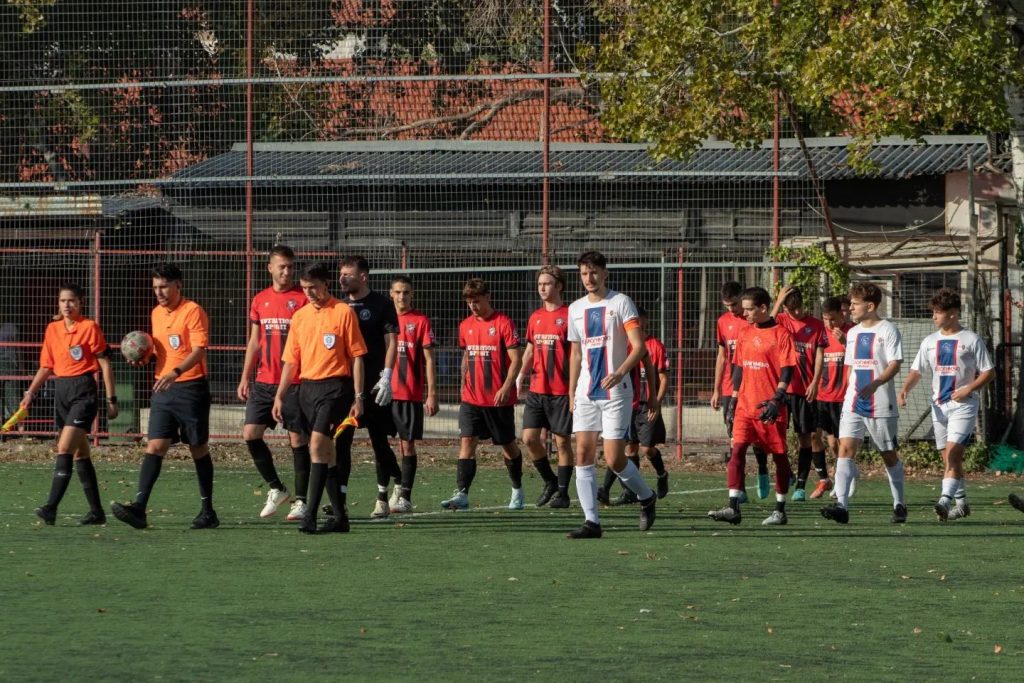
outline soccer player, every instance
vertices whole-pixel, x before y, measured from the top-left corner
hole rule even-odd
[[[206,311],[198,304],[183,295],[183,274],[176,265],[163,262],[152,269],[152,287],[157,303],[151,314],[152,334],[155,350],[156,368],[148,426],[148,440],[139,475],[139,487],[133,502],[123,504],[115,502],[112,506],[113,516],[137,529],[147,528],[147,504],[170,446],[179,441],[186,444],[194,461],[201,499],[201,512],[192,520],[191,529],[211,529],[219,526],[219,520],[212,503],[214,474],[214,467],[208,444],[210,408],[211,402],[206,359],[206,352],[209,341],[209,323]]]
[[[329,294],[329,271],[324,264],[309,264],[301,272],[298,281],[309,303],[292,316],[289,335],[284,350],[281,377],[272,409],[274,419],[283,422],[286,399],[297,373],[300,379],[298,400],[302,431],[308,434],[311,462],[306,513],[298,528],[301,533],[348,533],[350,525],[340,486],[327,486],[328,469],[334,466],[337,458],[334,440],[335,430],[346,416],[359,417],[363,411],[363,359],[367,350],[359,328],[357,315],[352,308]],[[326,486],[333,512],[321,527],[317,527],[317,510]]]
[[[850,288],[851,316],[855,325],[848,333],[844,360],[850,374],[840,420],[839,448],[835,477],[836,504],[822,507],[821,515],[844,525],[849,521],[848,503],[850,484],[855,472],[855,458],[866,432],[885,463],[893,499],[892,523],[905,523],[907,516],[904,495],[904,468],[896,453],[898,418],[894,380],[902,365],[902,345],[900,332],[890,321],[881,319],[878,310],[882,296],[881,290],[873,283],[857,283]]]
[[[527,324],[522,368],[517,381],[517,392],[524,381],[530,377],[529,391],[526,396],[523,417],[523,441],[534,465],[544,482],[544,488],[537,501],[537,507],[567,508],[570,504],[568,489],[572,471],[572,452],[571,447],[572,417],[569,411],[568,392],[568,365],[569,353],[568,330],[568,307],[562,300],[567,278],[558,266],[542,266],[536,275],[537,291],[543,305],[532,313]],[[558,464],[557,475],[552,472],[543,435],[545,430],[554,435]]]
[[[508,508],[516,511],[525,507],[522,487],[522,454],[516,443],[514,408],[517,399],[516,383],[522,364],[521,342],[514,323],[509,317],[493,308],[487,283],[477,277],[465,282],[462,293],[470,314],[460,325],[458,341],[463,353],[461,368],[463,380],[459,413],[460,447],[457,464],[457,487],[452,496],[440,503],[443,508],[454,510],[467,509],[469,505],[468,494],[476,473],[476,449],[480,439],[487,438],[501,448],[513,489]]]
[[[668,474],[661,454],[657,446],[665,443],[667,437],[665,425],[660,411],[651,414],[648,407],[652,389],[660,407],[668,390],[668,360],[663,343],[649,332],[649,315],[643,306],[637,305],[638,319],[648,354],[633,370],[634,396],[632,406],[631,429],[626,441],[626,457],[639,468],[641,454],[651,462],[657,476],[657,493],[660,500],[668,494]],[[614,471],[608,468],[602,485],[597,492],[600,502],[617,506],[636,503],[639,499],[625,487],[616,501],[610,501],[610,490],[616,479]],[[648,382],[648,377],[654,377],[654,382]]]
[[[817,399],[817,425],[833,453],[838,453],[839,424],[842,407],[847,388],[847,374],[845,363],[846,334],[853,325],[847,322],[842,311],[842,300],[838,297],[829,297],[824,301],[822,309],[822,318],[825,328],[827,345],[823,351],[823,364]],[[814,467],[818,470],[819,482],[809,498],[817,499],[833,488],[824,453],[814,452]]]
[[[823,322],[806,311],[801,291],[797,287],[785,286],[780,289],[771,313],[778,323],[791,334],[797,354],[797,365],[787,391],[787,403],[799,445],[796,487],[792,495],[794,501],[806,500],[805,490],[812,463],[825,464],[825,447],[818,433],[816,404],[823,364],[824,350],[828,343]],[[827,473],[821,474],[822,468],[817,466],[820,480],[828,479]]]
[[[623,485],[638,496],[641,507],[639,527],[644,532],[655,522],[657,496],[646,483],[635,464],[625,458],[625,440],[630,431],[633,391],[631,371],[647,354],[635,305],[629,297],[608,287],[608,271],[605,256],[596,250],[582,253],[577,262],[582,283],[587,293],[569,306],[569,339],[571,346],[569,373],[569,398],[576,441],[576,484],[578,497],[585,516],[584,525],[566,535],[572,539],[600,538],[603,534],[598,513],[597,485],[595,468],[598,436],[602,437],[606,465],[615,471]],[[656,394],[647,405],[652,412],[659,412]]]
[[[397,359],[392,377],[392,417],[397,429],[402,456],[400,485],[395,486],[388,506],[391,512],[408,513],[413,509],[411,498],[417,467],[417,455],[415,440],[422,440],[424,410],[428,416],[436,415],[439,409],[436,382],[436,366],[434,354],[434,338],[429,318],[413,307],[414,288],[410,278],[401,274],[392,280],[390,293],[398,319]],[[426,395],[424,399],[424,380],[426,384]]]
[[[55,525],[58,507],[69,485],[73,462],[90,508],[89,512],[78,521],[80,525],[105,525],[106,517],[100,498],[95,469],[90,457],[88,434],[98,410],[98,392],[94,375],[97,370],[101,371],[106,392],[108,418],[113,419],[118,413],[115,383],[104,335],[97,323],[83,316],[84,291],[77,284],[64,284],[59,288],[58,303],[59,317],[46,328],[38,369],[19,406],[27,409],[50,376],[55,378],[55,423],[58,432],[56,461],[48,501],[34,511],[46,525]]]
[[[367,352],[363,362],[366,381],[375,383],[370,390],[371,397],[365,403],[360,425],[366,428],[374,454],[378,492],[371,518],[380,519],[389,517],[388,486],[393,478],[396,488],[401,486],[402,472],[396,456],[389,443],[389,437],[397,435],[390,405],[392,398],[392,375],[397,353],[398,320],[393,302],[387,297],[369,288],[369,264],[363,256],[347,256],[341,260],[339,281],[347,304],[355,311]],[[347,429],[336,439],[337,467],[329,473],[328,486],[340,487],[343,502],[346,498],[352,463],[351,452],[355,429]]]
[[[271,451],[263,437],[267,428],[273,429],[276,425],[272,412],[274,397],[280,381],[283,349],[288,336],[292,315],[308,301],[301,288],[294,281],[294,251],[286,245],[275,245],[271,251],[267,268],[273,283],[253,298],[249,311],[250,331],[241,377],[237,389],[238,398],[247,402],[243,437],[257,469],[270,489],[260,516],[264,518],[273,516],[281,505],[289,501],[291,494],[278,476]],[[298,431],[298,377],[287,393],[283,411],[284,427],[288,432],[294,466],[294,502],[287,516],[288,521],[300,521],[305,513],[310,466],[308,436]],[[255,367],[255,382],[251,381]]]
[[[898,397],[899,406],[906,407],[908,396],[926,371],[932,374],[932,420],[936,446],[942,453],[945,470],[940,497],[933,509],[940,521],[955,520],[970,515],[964,482],[963,456],[966,446],[974,432],[980,402],[978,392],[995,378],[994,364],[982,339],[975,333],[962,327],[960,323],[961,300],[958,293],[943,287],[935,292],[930,302],[937,331],[924,339]]]
[[[741,522],[740,498],[745,468],[745,455],[748,447],[756,444],[772,455],[775,465],[776,509],[761,523],[767,526],[787,524],[785,502],[792,473],[787,454],[786,435],[787,413],[786,392],[795,370],[797,358],[791,335],[770,315],[771,297],[765,289],[755,286],[744,291],[740,297],[744,315],[751,326],[744,331],[737,342],[731,373],[734,400],[728,409],[734,411],[732,448],[728,471],[729,506],[708,512],[710,519],[736,524]]]

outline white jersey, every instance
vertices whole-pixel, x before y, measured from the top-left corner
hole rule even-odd
[[[870,328],[859,324],[848,331],[845,355],[845,365],[850,368],[847,392],[844,401],[843,412],[850,411],[863,417],[873,418],[898,416],[894,382],[892,379],[876,390],[874,394],[865,398],[858,397],[859,391],[882,374],[892,361],[902,361],[902,340],[898,330],[889,320],[882,320]]]
[[[951,335],[945,335],[937,331],[925,338],[913,362],[912,369],[923,374],[929,371],[932,375],[932,401],[937,404],[943,404],[950,401],[953,393],[958,389],[974,381],[978,375],[994,367],[984,343],[976,333],[965,329]],[[963,403],[978,403],[977,394],[971,394]]]
[[[608,390],[601,388],[601,381],[622,364],[628,356],[627,322],[638,326],[636,307],[630,297],[610,289],[602,300],[596,302],[590,301],[586,295],[569,305],[569,321],[568,339],[581,345],[582,363],[581,372],[576,389],[576,399],[603,400],[626,397],[631,402],[633,392],[629,372],[619,384]]]

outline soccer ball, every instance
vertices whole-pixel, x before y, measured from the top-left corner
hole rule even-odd
[[[131,362],[146,362],[152,355],[154,346],[152,338],[148,333],[136,330],[130,332],[124,336],[121,342],[120,347],[121,352],[125,359]]]

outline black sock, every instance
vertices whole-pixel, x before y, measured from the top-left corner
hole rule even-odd
[[[294,473],[295,490],[293,492],[294,497],[298,500],[304,502],[306,501],[310,474],[310,453],[308,444],[292,448]]]
[[[820,479],[829,479],[829,475],[827,466],[826,455],[824,451],[819,451],[815,452],[812,452],[812,461],[815,469]]]
[[[779,512],[785,512],[785,503],[784,499],[776,502],[775,510]]]
[[[540,475],[545,483],[557,483],[557,478],[553,470],[552,470],[550,462],[546,456],[532,461],[533,465]]]
[[[75,461],[75,466],[87,501],[91,511],[97,514],[104,515],[104,510],[101,501],[95,469],[90,458],[85,458]]]
[[[754,448],[754,454],[757,465],[759,475],[764,475],[768,474],[767,455],[764,451],[758,448]]]
[[[513,488],[518,489],[522,489],[523,461],[522,453],[520,451],[514,458],[510,459],[505,458],[504,460]]]
[[[798,452],[797,482],[795,486],[799,489],[805,488],[811,467],[812,461],[811,447],[801,447]]]
[[[135,502],[144,509],[147,505],[153,488],[162,468],[163,458],[157,455],[146,453],[140,466],[139,483],[139,489],[137,493]]]
[[[602,488],[606,493],[611,491],[611,489],[617,479],[617,476],[610,466],[606,468],[602,485],[601,489]]]
[[[340,487],[337,483],[337,479],[336,475],[333,477],[329,476],[330,470],[336,470],[336,468],[328,468],[328,474],[325,478],[325,489],[332,506],[334,519],[340,521],[345,518],[347,514],[345,509],[346,505],[346,495],[341,492]]]
[[[336,464],[333,469],[337,469],[337,477],[339,485],[347,488],[351,473],[352,468],[351,439],[347,447],[341,448],[336,447]],[[344,434],[338,441],[339,442],[344,438]],[[348,433],[352,430],[346,430]]]
[[[558,490],[563,496],[567,496],[572,474],[574,469],[572,465],[567,466],[559,465],[557,469],[557,474]]]
[[[401,469],[398,463],[397,457],[389,442],[387,434],[378,428],[368,429],[377,469],[378,485],[387,486],[392,479],[398,485],[401,480]]]
[[[476,466],[477,464],[475,459],[459,459],[457,462],[457,488],[462,491],[468,494],[476,473]]]
[[[341,470],[336,466],[328,466],[324,476],[324,488],[329,491],[336,490],[343,506],[347,503],[347,484],[341,485]],[[329,495],[329,499],[334,503],[335,498]]]
[[[311,519],[315,521],[318,513],[318,509],[322,498],[327,478],[328,467],[326,463],[311,463],[310,470],[310,479],[307,500],[307,514]]]
[[[627,456],[628,460],[634,463],[634,464],[639,470],[641,463],[639,454],[635,455]]]
[[[656,473],[660,477],[666,473],[664,462],[659,450],[655,448],[648,457]]]
[[[56,508],[59,504],[64,496],[70,482],[73,458],[71,454],[62,453],[56,456],[55,468],[52,476],[51,487],[48,499],[46,505],[50,507]]]
[[[411,492],[414,484],[418,462],[418,457],[414,455],[402,457],[402,466],[401,486],[402,496],[411,502]]]
[[[246,440],[246,445],[250,453],[257,470],[270,487],[277,490],[283,490],[286,488],[279,478],[274,465],[272,453],[268,445],[264,439],[256,439]]]
[[[739,511],[739,497],[729,497],[729,507],[735,511]]]
[[[212,500],[213,496],[214,470],[212,458],[208,452],[205,456],[194,460],[195,467],[199,484],[199,489],[201,498],[202,512],[212,512],[213,508]]]

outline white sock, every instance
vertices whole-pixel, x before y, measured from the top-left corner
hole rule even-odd
[[[736,497],[734,498],[739,498],[742,492],[740,489],[729,489],[729,497],[731,498]]]
[[[589,466],[575,466],[576,486],[579,503],[584,512],[586,521],[596,524],[600,523],[598,514],[597,495],[596,468],[594,464]]]
[[[779,502],[783,502],[783,504],[786,500],[786,494],[780,493],[776,493],[776,501]]]
[[[387,486],[382,486],[378,484],[377,489],[378,487],[378,493],[386,493],[387,491]]]
[[[852,458],[838,458],[836,463],[834,481],[834,489],[836,493],[837,505],[842,508],[847,509],[851,483],[855,475],[855,465]]]
[[[954,497],[957,507],[962,509],[967,505],[966,492],[964,481],[963,479],[956,479],[956,489],[955,487]]]
[[[894,503],[894,507],[897,505],[904,505],[904,467],[902,461],[897,460],[896,464],[891,467],[887,467],[887,472]]]
[[[951,501],[955,496],[958,480],[951,478],[943,478],[942,482],[941,497]]]
[[[652,490],[647,484],[636,465],[631,461],[627,459],[626,466],[616,474],[624,486],[634,493],[641,500],[646,500],[654,495]]]

